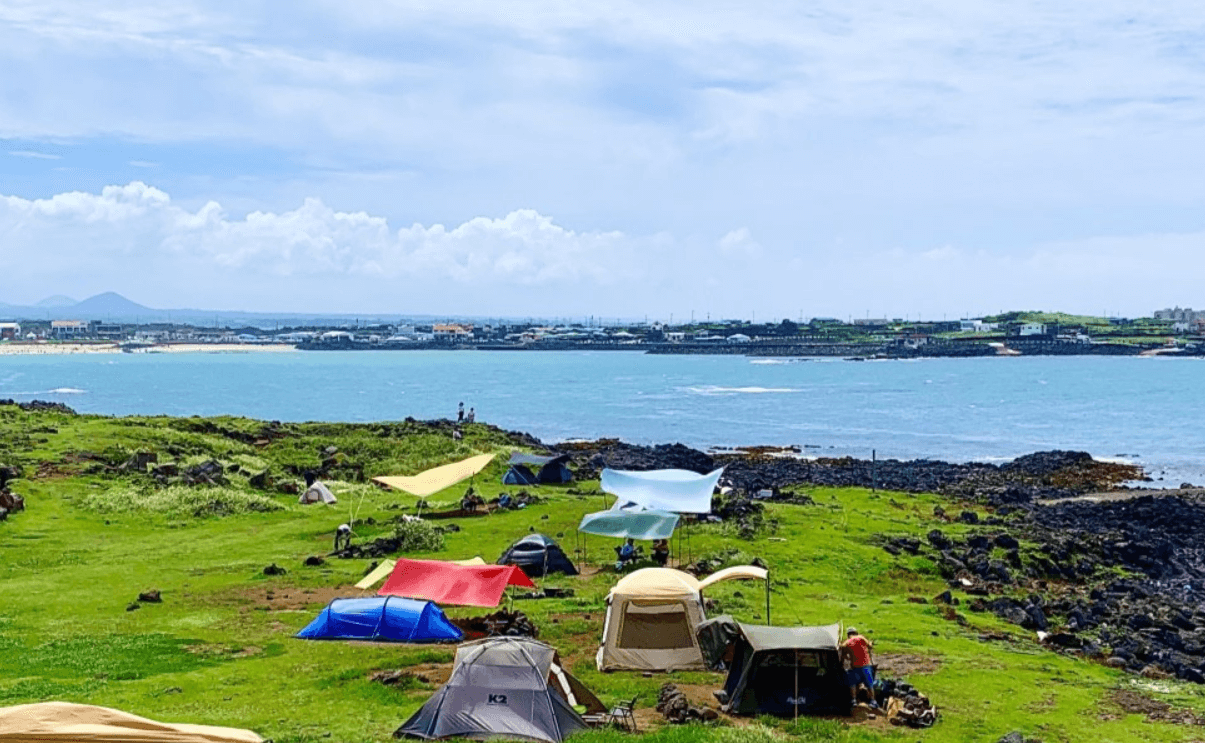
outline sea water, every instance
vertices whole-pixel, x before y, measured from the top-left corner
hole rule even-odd
[[[635,443],[682,443],[699,448],[794,444],[810,455],[915,459],[1003,461],[1025,453],[1052,448],[1085,450],[1096,456],[1142,463],[1158,484],[1205,483],[1205,360],[1182,358],[1090,357],[1012,357],[870,361],[760,359],[737,356],[658,356],[624,352],[517,352],[455,351],[301,352],[287,353],[92,354],[41,356],[0,356],[0,398],[62,401],[81,412],[106,414],[237,415],[286,421],[373,421],[454,417],[459,402],[476,409],[477,420],[531,433],[550,442],[575,438],[617,437]]]

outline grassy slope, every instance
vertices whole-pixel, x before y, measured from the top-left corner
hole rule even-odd
[[[272,513],[198,519],[131,513],[102,515],[79,505],[88,497],[122,485],[109,477],[61,475],[19,482],[30,508],[0,526],[0,704],[55,698],[108,705],[160,719],[249,727],[279,742],[384,740],[432,691],[423,683],[402,691],[368,682],[369,671],[450,660],[452,648],[300,642],[289,638],[321,608],[317,597],[305,608],[285,608],[309,590],[351,585],[365,572],[368,560],[330,561],[320,567],[302,567],[304,557],[328,550],[333,530],[355,502],[361,518],[390,519],[409,497],[335,483],[345,496],[338,507],[299,507],[289,495],[272,496],[286,509]],[[931,731],[881,731],[824,722],[687,731],[665,727],[652,736],[661,739],[744,741],[789,735],[805,740],[993,741],[1016,728],[1050,741],[1185,740],[1193,730],[1122,715],[1101,701],[1111,690],[1134,682],[1112,670],[1041,650],[1023,633],[988,616],[964,612],[969,627],[940,617],[937,606],[907,602],[909,596],[933,596],[945,587],[925,559],[892,557],[871,543],[874,533],[922,534],[932,527],[933,497],[815,489],[816,507],[774,506],[782,540],[739,541],[718,525],[693,530],[693,555],[734,547],[771,564],[774,623],[818,624],[841,620],[871,632],[881,653],[914,655],[937,661],[937,671],[909,679],[936,701],[943,720]],[[296,435],[259,449],[220,436],[172,431],[165,419],[110,419],[27,414],[0,407],[1,461],[54,461],[66,451],[179,447],[197,455],[252,456],[273,464],[315,462],[318,448],[332,443],[364,465],[367,473],[408,472],[473,451],[507,448],[501,437],[477,425],[460,444],[435,436],[385,437],[364,427],[295,427]],[[640,693],[640,706],[650,706],[664,677],[596,673],[592,659],[601,627],[603,599],[615,576],[605,572],[587,579],[556,578],[549,584],[574,587],[574,599],[519,603],[584,682],[608,702]],[[557,536],[572,551],[580,515],[603,506],[601,496],[584,498],[546,487],[549,503],[482,519],[465,519],[437,558],[496,557],[509,542],[532,529]],[[725,610],[746,621],[761,621],[765,600],[756,586],[728,583],[709,592]],[[1175,703],[1205,709],[1196,687],[1164,683]],[[162,589],[165,603],[127,612],[126,605],[148,587]],[[500,466],[494,465],[478,483],[487,494],[499,493]],[[977,638],[984,628],[1010,633],[1015,641],[984,643]],[[699,673],[675,676],[686,683],[721,684],[720,675]],[[588,554],[597,561],[612,545],[591,537]],[[289,569],[286,576],[266,578],[261,569],[273,561]],[[362,538],[385,532],[385,527],[357,527]],[[224,421],[222,425],[258,429],[252,421]],[[268,588],[279,598],[274,608],[262,599]],[[616,733],[592,733],[582,738],[612,739]]]

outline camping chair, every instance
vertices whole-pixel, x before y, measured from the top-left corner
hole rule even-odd
[[[609,724],[622,729],[626,732],[634,733],[638,732],[636,722],[634,715],[634,707],[638,697],[634,696],[631,700],[616,704],[611,710],[608,716],[608,720]]]

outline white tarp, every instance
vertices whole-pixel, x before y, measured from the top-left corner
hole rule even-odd
[[[720,468],[706,475],[684,470],[670,469],[637,472],[604,469],[601,476],[601,487],[603,491],[617,496],[623,501],[639,504],[647,509],[679,513],[709,513],[711,509],[711,497],[724,468]]]

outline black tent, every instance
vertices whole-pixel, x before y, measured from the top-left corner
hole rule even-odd
[[[732,659],[721,697],[726,712],[743,715],[768,714],[785,717],[807,714],[849,714],[851,701],[839,652],[840,627],[836,624],[820,627],[772,627],[735,623],[737,635],[732,641]],[[718,635],[712,627],[711,636]]]
[[[567,454],[548,456],[540,456],[514,452],[507,463],[511,466],[504,476],[503,483],[513,485],[558,484],[572,482],[573,475],[567,464],[570,458]],[[533,474],[530,467],[538,467],[538,473]]]
[[[577,575],[578,571],[559,545],[549,537],[539,533],[528,535],[513,543],[496,562],[500,565],[517,565],[530,577],[539,577],[552,573],[563,573],[567,575]]]
[[[559,743],[572,733],[586,729],[586,724],[573,707],[577,704],[593,714],[606,711],[600,701],[562,666],[554,648],[533,639],[520,637],[494,637],[460,645],[449,680],[408,720],[394,733],[394,737],[432,740],[450,738],[484,739],[505,738]]]
[[[738,624],[731,615],[723,615],[707,620],[699,624],[696,629],[696,636],[707,667],[711,670],[718,671],[725,670],[730,667],[735,643],[741,636]]]

